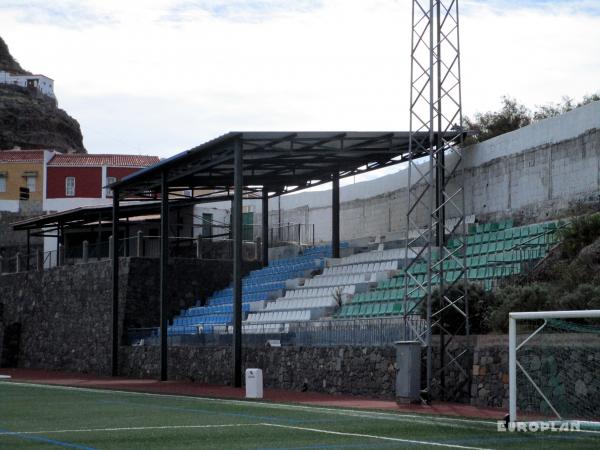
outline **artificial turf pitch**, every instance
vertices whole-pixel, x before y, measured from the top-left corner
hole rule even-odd
[[[498,432],[496,423],[491,421],[410,414],[305,406],[300,405],[216,399],[36,385],[24,383],[0,382],[0,449],[41,449],[62,448],[89,449],[363,449],[371,448],[455,449],[600,449],[600,433],[518,433]]]

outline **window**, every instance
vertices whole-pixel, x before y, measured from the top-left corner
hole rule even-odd
[[[106,180],[106,196],[107,198],[111,198],[112,196],[112,188],[111,190],[108,186],[116,182],[117,180],[117,178],[116,177],[108,176]]]
[[[7,178],[5,174],[0,174],[0,192],[6,192],[7,186]]]
[[[75,195],[75,177],[66,177],[65,182],[65,195],[69,197],[74,197]]]
[[[29,190],[30,193],[32,193],[36,192],[36,179],[37,177],[33,175],[27,175],[26,178],[26,185]]]

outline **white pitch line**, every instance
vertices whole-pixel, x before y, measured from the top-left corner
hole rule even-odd
[[[51,434],[78,433],[91,432],[106,432],[129,431],[161,430],[178,429],[197,429],[220,428],[254,426],[264,426],[264,424],[256,423],[248,423],[244,424],[223,424],[201,425],[176,425],[154,426],[125,427],[103,428],[72,429],[37,431],[12,431],[0,432],[0,435],[20,435],[22,434],[29,435],[44,434],[42,435]]]
[[[266,423],[262,424],[266,426],[306,431],[343,436],[367,438],[390,441],[417,444],[439,447],[463,449],[464,450],[493,450],[484,448],[476,447],[464,446],[456,444],[448,444],[432,441],[426,441],[406,439],[382,436],[357,433],[340,432],[336,431],[294,426]]]

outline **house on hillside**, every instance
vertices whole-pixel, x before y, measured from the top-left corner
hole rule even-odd
[[[42,93],[50,97],[55,98],[54,89],[54,81],[50,78],[40,74],[28,74],[24,75],[11,73],[6,71],[0,71],[0,84],[9,84],[31,89],[36,89]]]
[[[44,197],[45,185],[45,164],[54,156],[54,152],[49,150],[10,150],[8,151],[0,151],[0,211],[19,212],[24,209],[28,212],[41,212]],[[20,201],[20,188],[29,188],[29,200],[25,202]]]

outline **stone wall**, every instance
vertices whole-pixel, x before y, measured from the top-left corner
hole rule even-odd
[[[27,236],[26,232],[20,231],[14,232],[10,224],[40,214],[39,210],[31,214],[21,213],[13,213],[4,211],[0,211],[0,257],[4,258],[4,262],[0,268],[0,274],[4,271],[12,271],[14,266],[14,261],[8,261],[18,253],[25,255],[27,251]],[[30,243],[30,250],[31,254],[35,253],[37,249],[43,250],[43,239],[38,237],[32,237]],[[34,261],[33,256],[31,261]]]
[[[0,275],[0,308],[2,312],[0,319],[0,361],[21,367],[41,368],[99,374],[110,374],[112,296],[111,261],[102,261],[54,268],[39,272]],[[159,325],[159,265],[157,259],[129,258],[120,258],[120,285],[119,335],[123,337],[126,329],[132,327],[155,327]],[[169,317],[203,299],[214,290],[226,287],[231,282],[231,261],[189,260],[175,260],[170,263],[169,280]],[[7,346],[16,323],[20,325],[20,335],[17,355],[8,355]],[[245,263],[245,271],[256,267],[257,263]]]
[[[3,315],[0,327],[0,342],[4,342],[4,331],[15,324],[20,324],[21,331],[16,359],[19,367],[56,369],[98,374],[110,374],[110,367],[112,292],[110,262],[106,261],[77,266],[62,267],[44,271],[4,275],[0,277],[0,289],[2,293]],[[121,317],[124,309],[123,296],[126,290],[128,266],[123,260],[121,270],[123,274],[121,285]],[[6,361],[8,357],[2,349],[2,360]]]
[[[359,395],[383,398],[394,398],[396,368],[395,363],[395,349],[391,347],[256,347],[243,349],[243,368],[259,368],[263,370],[264,385],[268,388]],[[171,346],[169,353],[169,378],[206,383],[231,385],[233,372],[231,347],[211,347]],[[120,370],[122,375],[136,377],[159,377],[159,348],[155,346],[121,347]]]

